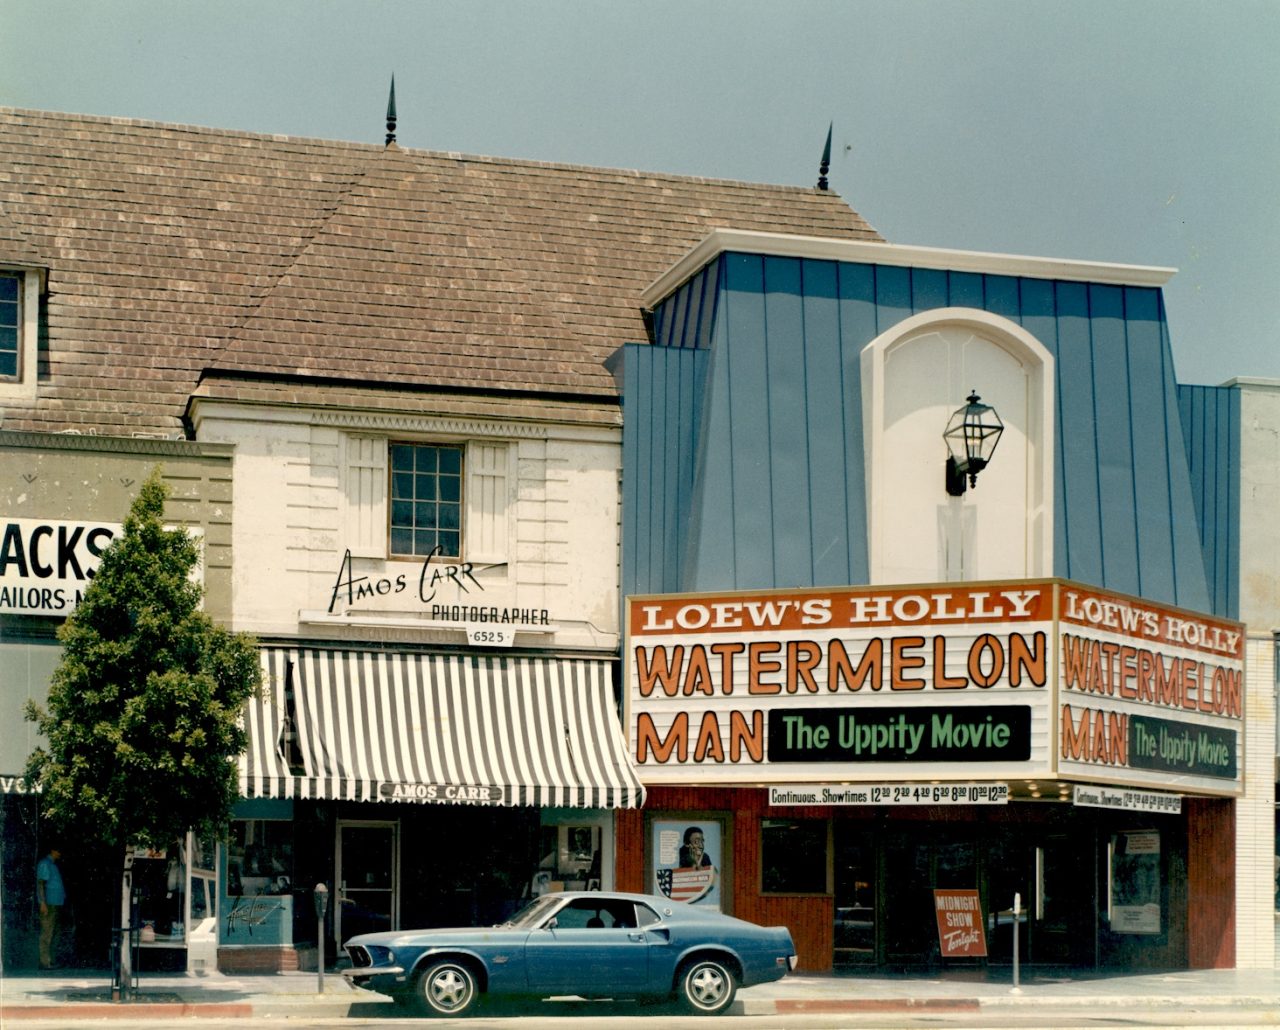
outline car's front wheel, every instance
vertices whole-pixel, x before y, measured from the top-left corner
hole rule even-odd
[[[737,985],[733,973],[723,962],[713,958],[693,959],[682,967],[677,980],[677,999],[683,1009],[694,1014],[716,1015],[724,1012],[731,1005],[736,993]]]
[[[431,965],[418,979],[418,994],[427,1015],[450,1016],[456,1017],[468,1014],[476,1005],[478,998],[478,990],[474,974],[466,965],[456,961],[446,960]]]

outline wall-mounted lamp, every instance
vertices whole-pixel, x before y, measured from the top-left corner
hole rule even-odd
[[[952,413],[943,435],[949,452],[946,464],[946,490],[950,496],[961,496],[966,492],[967,486],[976,486],[977,474],[987,466],[1003,431],[1003,423],[993,408],[989,405],[979,403],[980,399],[975,391],[967,397],[968,404]]]

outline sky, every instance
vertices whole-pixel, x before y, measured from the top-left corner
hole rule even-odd
[[[401,147],[812,186],[829,122],[834,125],[831,187],[892,243],[1177,268],[1165,294],[1177,379],[1185,383],[1221,383],[1235,377],[1280,377],[1280,0],[653,0],[0,0],[0,105],[380,144],[389,82],[395,76]]]

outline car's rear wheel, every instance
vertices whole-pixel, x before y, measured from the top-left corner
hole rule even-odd
[[[716,1015],[724,1012],[732,1004],[737,988],[736,980],[731,970],[718,959],[706,957],[691,960],[682,967],[677,979],[677,999],[683,1009],[694,1014]]]
[[[478,1000],[478,990],[474,973],[464,964],[450,959],[432,964],[418,979],[418,995],[427,1014],[431,1015],[459,1017],[467,1014],[473,1010]]]

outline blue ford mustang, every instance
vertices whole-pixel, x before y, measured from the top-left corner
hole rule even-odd
[[[795,966],[795,949],[786,927],[763,927],[704,908],[654,896],[600,892],[571,892],[542,895],[504,924],[495,927],[382,932],[356,936],[345,943],[352,965],[342,973],[350,983],[417,1004],[429,1015],[459,1016],[473,1009],[481,994],[543,997],[562,995],[655,1000],[675,997],[688,1012],[718,1014],[730,1007],[737,988],[779,979]]]

